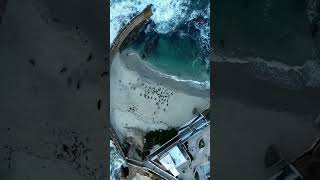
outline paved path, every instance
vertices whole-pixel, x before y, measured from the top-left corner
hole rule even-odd
[[[143,11],[132,19],[118,34],[113,43],[111,47],[110,54],[110,59],[111,63],[112,63],[114,56],[119,50],[120,47],[123,42],[130,33],[133,30],[139,25],[143,22],[148,19],[153,15],[152,12],[151,7],[149,4]]]

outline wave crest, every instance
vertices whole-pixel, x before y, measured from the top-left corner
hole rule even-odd
[[[170,32],[174,29],[187,18],[190,2],[191,1],[183,0],[178,1],[172,0],[163,0],[159,1],[149,0],[132,0],[128,1],[120,0],[111,0],[110,12],[111,10],[110,17],[110,45],[114,39],[121,28],[127,23],[128,23],[135,13],[142,11],[147,5],[152,4],[153,6],[153,16],[150,18],[156,23],[156,28],[155,30],[159,33],[165,34]]]

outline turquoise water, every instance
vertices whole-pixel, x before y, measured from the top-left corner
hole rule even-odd
[[[184,79],[198,81],[202,82],[205,81],[209,81],[209,72],[205,61],[200,59],[200,48],[195,45],[196,43],[190,38],[181,39],[179,38],[173,38],[164,35],[160,35],[158,46],[154,50],[152,54],[148,57],[144,58],[145,61],[150,63],[155,68],[162,72],[172,76],[176,76],[180,79]],[[140,52],[142,51],[144,44],[140,44],[138,45],[134,45],[133,49],[137,50]]]
[[[170,34],[175,31],[182,25],[184,25],[190,20],[198,17],[209,18],[209,0],[161,0],[157,1],[151,0],[110,0],[110,46],[111,44],[121,28],[131,20],[133,13],[141,12],[147,5],[152,4],[153,6],[153,15],[150,19],[154,22],[155,26],[153,30],[160,34],[159,42],[150,57],[143,59],[155,69],[172,77],[170,78],[177,82],[182,82],[195,88],[208,90],[210,87],[208,71],[206,62],[199,57],[203,56],[202,51],[197,44],[201,44],[206,48],[209,44],[209,23],[195,23],[196,33],[189,34],[187,29],[177,30],[183,34],[194,35],[195,41],[187,37],[182,39],[178,37],[170,38]],[[117,152],[111,148],[110,159],[110,179],[117,179],[116,175],[124,161]],[[140,52],[143,48],[144,44],[134,44],[131,48],[135,49]],[[206,60],[208,57],[200,57]]]

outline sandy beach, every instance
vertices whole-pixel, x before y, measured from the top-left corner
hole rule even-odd
[[[104,13],[105,9],[103,2],[81,1],[61,1],[41,0],[37,1],[19,0],[9,0],[5,9],[0,26],[0,80],[2,84],[0,91],[1,102],[0,107],[1,120],[0,133],[0,179],[5,180],[36,179],[56,179],[67,180],[78,179],[106,179],[106,173],[108,169],[106,160],[108,144],[106,128],[108,99],[104,99],[107,93],[107,78],[99,75],[107,69],[107,63],[104,59],[105,47]],[[101,110],[97,108],[98,99],[102,99]]]
[[[159,80],[151,73],[147,69],[142,70],[141,68],[146,68],[144,63],[141,63],[139,57],[134,53],[129,50],[117,55],[111,67],[110,82],[110,96],[111,102],[110,107],[111,123],[115,128],[124,141],[125,138],[133,137],[134,141],[141,147],[143,142],[143,136],[146,132],[159,129],[166,129],[172,127],[179,127],[186,123],[194,117],[192,113],[193,108],[196,108],[200,111],[205,110],[209,104],[208,92],[202,92],[202,95],[196,96],[192,91],[192,87],[182,89],[181,85],[173,85],[170,80],[165,79]]]

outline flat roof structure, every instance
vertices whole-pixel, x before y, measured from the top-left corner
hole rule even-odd
[[[168,170],[176,177],[180,174],[179,173],[175,167],[175,165],[172,158],[171,158],[170,154],[168,154],[161,159],[160,160],[161,164]]]
[[[176,177],[180,174],[179,173],[177,170],[177,168],[186,162],[187,160],[181,151],[177,146],[175,146],[169,150],[167,154],[163,156],[159,159],[161,164],[168,170]]]
[[[173,147],[173,148],[168,151],[171,157],[172,157],[175,164],[175,167],[178,167],[187,161],[185,157],[182,153],[180,149],[176,146]]]

